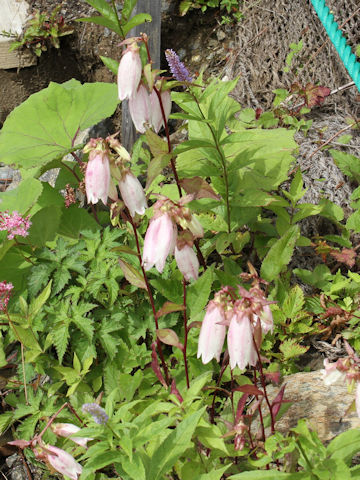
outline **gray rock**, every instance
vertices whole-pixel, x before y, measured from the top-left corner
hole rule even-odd
[[[292,405],[276,424],[276,430],[284,434],[297,425],[298,420],[304,418],[308,420],[308,424],[310,428],[317,431],[319,438],[323,441],[328,441],[347,430],[360,427],[360,419],[355,412],[346,413],[354,398],[354,393],[349,395],[346,384],[341,382],[328,386],[324,384],[322,372],[319,370],[311,372],[294,374],[284,377],[282,384],[286,384],[285,393],[284,398],[290,401]],[[271,400],[274,399],[278,392],[280,387],[267,386],[267,391]]]

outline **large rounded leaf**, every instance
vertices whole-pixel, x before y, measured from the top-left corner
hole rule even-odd
[[[63,84],[51,83],[48,88],[32,95],[12,112],[6,120],[0,133],[0,158],[3,163],[13,165],[17,168],[30,168],[48,163],[54,159],[59,158],[74,150],[74,146],[78,132],[94,125],[113,114],[118,103],[116,84],[103,83],[81,84],[78,80],[73,79]]]

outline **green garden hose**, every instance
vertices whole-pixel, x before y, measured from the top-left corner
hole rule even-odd
[[[360,64],[357,60],[355,55],[351,52],[351,47],[346,43],[346,39],[339,28],[337,23],[334,19],[333,13],[332,15],[329,9],[326,5],[325,0],[310,0],[329,37],[337,51],[342,61],[348,72],[360,92]]]

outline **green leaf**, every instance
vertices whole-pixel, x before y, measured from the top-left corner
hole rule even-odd
[[[49,298],[51,292],[52,280],[50,280],[50,281],[44,289],[31,303],[29,310],[29,314],[31,317],[35,317]]]
[[[164,154],[154,157],[149,164],[147,172],[147,179],[145,189],[147,191],[153,181],[162,171],[169,163],[171,159],[172,155],[173,154]]]
[[[117,75],[118,72],[119,62],[109,57],[100,56],[101,59],[105,66],[115,75]]]
[[[276,470],[268,470],[270,471],[260,470],[262,471],[256,470],[258,471],[249,471],[238,474],[233,475],[227,478],[230,480],[290,480],[312,480],[313,478],[311,472],[306,472],[288,473],[280,472]]]
[[[40,196],[43,188],[43,183],[34,178],[28,178],[28,179],[21,181],[17,188],[3,192],[0,192],[0,211],[8,210],[10,212],[16,211],[20,214],[23,215],[28,213],[31,207],[33,207]],[[1,148],[2,137],[0,132],[0,150]]]
[[[359,452],[360,433],[360,429],[353,429],[342,433],[333,439],[329,444],[327,448],[327,453],[331,455],[331,458],[338,459],[342,459],[345,463],[349,465],[354,455]]]
[[[282,306],[282,310],[287,317],[291,319],[295,317],[296,314],[300,312],[303,307],[304,303],[304,294],[301,288],[297,285],[291,289],[288,294]]]
[[[63,210],[63,213],[61,219],[61,223],[59,229],[59,234],[75,239],[79,238],[80,232],[87,230],[94,232],[99,230],[100,226],[94,219],[85,209],[79,208],[75,205],[73,205],[68,208]]]
[[[120,259],[119,260],[119,264],[122,270],[127,281],[133,285],[139,288],[142,288],[146,290],[146,284],[143,276],[136,268],[124,261]]]
[[[49,87],[32,95],[24,102],[12,111],[6,120],[0,134],[0,157],[2,162],[6,164],[14,164],[17,168],[22,167],[27,169],[47,164],[54,159],[62,157],[74,149],[73,145],[78,132],[96,124],[103,119],[112,115],[118,103],[116,84],[101,83],[83,84],[73,79],[63,84],[50,83]]]
[[[87,461],[85,466],[87,470],[88,469],[98,470],[107,466],[111,465],[115,462],[117,462],[121,461],[122,457],[122,453],[119,451],[106,451],[98,455],[94,456]]]
[[[152,19],[151,15],[144,13],[140,13],[131,18],[122,28],[124,35],[128,35],[126,34],[133,28],[143,23],[152,21]]]
[[[162,479],[164,475],[170,471],[180,456],[189,448],[193,433],[201,417],[205,411],[206,407],[203,408],[184,419],[163,441],[156,450],[150,461],[150,465],[147,471],[146,480],[158,480]]]
[[[42,247],[45,246],[46,242],[50,241],[54,239],[59,229],[62,213],[60,208],[56,206],[52,205],[44,208],[38,211],[35,215],[31,217],[32,224],[29,231],[29,235],[27,238],[27,242],[34,246]]]
[[[208,473],[202,474],[198,477],[197,476],[197,480],[220,480],[222,477],[224,473],[230,466],[231,465],[227,465],[217,470],[212,470],[212,471]]]
[[[13,413],[14,412],[7,412],[0,415],[0,434],[3,434],[7,429],[15,420]]]
[[[344,175],[348,176],[353,179],[360,183],[360,159],[353,155],[334,149],[329,150],[333,158],[336,165],[337,165]]]
[[[190,285],[187,290],[187,304],[190,310],[190,316],[192,317],[203,310],[208,301],[210,295],[213,278],[213,270],[209,267],[199,278],[198,280]]]
[[[281,352],[282,352],[284,356],[284,360],[288,360],[288,359],[296,357],[305,353],[310,347],[308,347],[302,346],[297,343],[295,339],[290,339],[283,341],[279,348]]]
[[[280,273],[286,265],[290,262],[296,242],[300,234],[299,226],[297,225],[289,228],[289,230],[278,240],[273,244],[263,261],[261,269],[261,277],[268,281],[274,280]]]

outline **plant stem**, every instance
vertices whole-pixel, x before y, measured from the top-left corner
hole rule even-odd
[[[54,415],[52,415],[43,429],[39,434],[34,437],[33,441],[36,441],[41,440],[42,437],[46,431],[51,425],[55,419],[66,406],[68,406],[68,402],[67,402],[63,404]]]
[[[117,10],[115,1],[113,0],[112,0],[112,4],[114,12],[116,16],[117,22],[122,39],[125,40],[125,35],[121,25]]]
[[[259,363],[258,361],[259,367],[259,374],[261,383],[264,393],[264,397],[268,406],[271,422],[271,434],[275,434],[275,421],[272,409],[266,389],[265,374],[264,376],[263,370],[260,353],[254,337],[253,335],[253,341],[258,357]]]
[[[137,231],[136,225],[134,223],[130,213],[126,214],[126,218],[132,226],[134,234],[136,245],[138,257],[143,276],[145,283],[151,306],[155,322],[156,330],[160,329],[159,328],[156,310],[154,300],[152,293],[145,270],[142,264],[142,259],[140,246]],[[169,384],[169,374],[162,350],[162,346],[160,340],[156,337],[156,341],[160,358],[165,376],[165,380],[168,386]]]
[[[217,138],[213,129],[209,123],[206,123],[210,131],[214,141],[215,147],[219,155],[223,170],[224,177],[225,189],[227,215],[227,219],[228,233],[231,234],[231,212],[230,208],[229,189],[228,175],[227,172],[226,159],[221,149]],[[200,113],[203,119],[205,120],[205,116],[203,113],[198,100],[195,95],[191,93],[193,98],[197,105]]]
[[[187,346],[188,332],[187,323],[186,302],[186,282],[184,278],[183,280],[183,304],[184,308],[183,312],[184,326],[184,340],[183,353],[184,363],[186,378],[187,388],[190,388],[189,375],[188,371],[187,354]]]
[[[21,346],[21,357],[22,361],[23,379],[24,392],[25,396],[26,405],[28,405],[29,404],[28,399],[27,389],[26,380],[25,368],[24,349],[23,344],[19,335],[14,325],[11,320],[7,307],[5,311],[9,324],[17,336]]]

